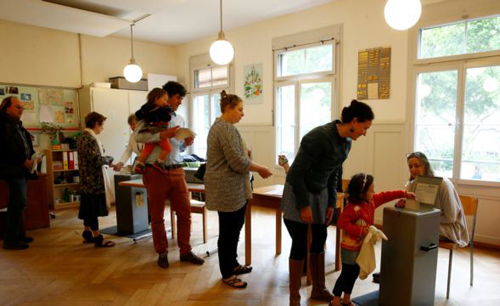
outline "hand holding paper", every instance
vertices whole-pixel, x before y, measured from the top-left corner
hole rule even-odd
[[[174,136],[176,140],[181,141],[191,137],[193,138],[197,135],[193,131],[187,128],[181,128],[176,131],[175,136]]]

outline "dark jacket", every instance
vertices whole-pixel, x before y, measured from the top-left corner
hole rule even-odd
[[[157,105],[151,105],[146,103],[135,113],[137,121],[144,120],[149,124],[163,122],[170,122],[172,115],[172,110],[169,106],[161,107],[154,109]]]
[[[30,179],[36,179],[36,174],[30,174],[30,171],[25,167],[23,165],[27,159],[30,159],[34,152],[30,134],[22,125],[22,121],[14,119],[5,114],[0,114],[0,179],[26,177]],[[25,147],[25,143],[16,126],[19,126],[26,139],[29,146],[29,155],[26,154]]]
[[[77,145],[80,180],[81,182],[80,192],[83,194],[101,194],[105,193],[105,187],[102,169],[102,165],[111,165],[113,158],[109,156],[102,156],[99,149],[98,144],[94,137],[89,132],[84,131],[78,140]]]
[[[341,138],[335,125],[341,121],[335,121],[315,128],[305,135],[302,140],[297,155],[294,160],[286,177],[286,181],[292,185],[297,204],[301,208],[311,205],[308,201],[307,193],[319,194],[323,189],[328,188],[328,206],[333,208],[336,202],[337,194],[336,189],[338,180],[340,179],[339,174],[342,170],[342,165],[346,158],[350,150],[352,141],[350,138]]]

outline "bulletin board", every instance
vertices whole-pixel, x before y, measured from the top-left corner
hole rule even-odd
[[[41,122],[48,122],[56,124],[60,126],[65,130],[75,130],[79,129],[79,113],[78,94],[76,89],[36,86],[5,84],[0,84],[0,101],[9,96],[16,96],[21,102],[24,108],[23,116],[21,118],[25,127],[31,130],[39,130],[41,127]]]
[[[390,83],[391,61],[391,47],[378,47],[380,48],[367,49],[358,52],[358,73],[357,96],[359,100],[390,99]]]

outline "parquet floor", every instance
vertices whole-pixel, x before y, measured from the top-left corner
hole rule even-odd
[[[107,236],[117,243],[116,247],[108,249],[95,249],[92,245],[81,243],[81,221],[76,219],[77,210],[58,210],[56,219],[51,220],[51,228],[28,232],[36,240],[27,251],[7,251],[0,248],[0,305],[240,305],[288,305],[288,254],[290,246],[290,240],[285,228],[283,234],[283,253],[276,258],[274,240],[274,212],[262,209],[253,209],[253,229],[253,273],[242,277],[249,282],[248,288],[243,290],[233,289],[221,283],[219,271],[217,254],[207,257],[204,266],[198,266],[179,262],[176,240],[171,241],[169,251],[170,268],[165,270],[157,266],[151,238],[142,239],[135,245],[130,238]],[[439,251],[438,273],[435,305],[500,305],[500,251],[478,249],[475,258],[475,287],[468,286],[468,251],[459,251],[455,254],[451,300],[445,301],[445,295],[448,254],[444,249]],[[200,255],[216,246],[217,236],[217,214],[209,212],[209,242],[203,245],[200,215],[193,215],[193,226],[192,243],[194,252]],[[335,228],[330,227],[327,248],[327,286],[332,289],[339,272],[333,273]],[[378,286],[369,280],[357,282],[352,296],[360,295],[376,290]],[[327,305],[305,299],[312,287],[304,287],[301,291],[303,305]],[[108,217],[100,219],[102,229],[115,224],[114,210]],[[244,241],[240,241],[239,255],[244,256]]]

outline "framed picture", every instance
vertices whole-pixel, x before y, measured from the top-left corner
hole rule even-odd
[[[39,138],[40,134],[32,131],[30,133],[33,146],[39,146]]]

